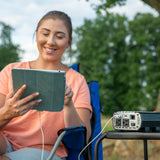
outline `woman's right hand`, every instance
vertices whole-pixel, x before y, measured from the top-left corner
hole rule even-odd
[[[23,93],[26,88],[26,85],[23,85],[13,96],[13,92],[10,92],[6,97],[5,103],[3,107],[4,107],[3,109],[5,110],[8,115],[9,115],[10,119],[20,116],[24,115],[26,113],[35,106],[39,104],[41,101],[41,99],[31,100],[33,99],[39,95],[39,93],[37,92],[30,95],[22,99],[20,99]]]

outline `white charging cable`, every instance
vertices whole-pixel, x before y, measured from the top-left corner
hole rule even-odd
[[[84,147],[81,151],[78,156],[78,160],[80,160],[80,157],[81,155],[88,146],[96,139],[98,139],[96,138],[100,136],[100,135],[104,130],[112,119],[114,117],[112,116],[106,123],[105,125],[98,135]]]
[[[43,160],[44,154],[44,133],[42,128],[41,119],[41,112],[39,110],[39,118],[40,126],[42,137],[42,147],[41,160]]]

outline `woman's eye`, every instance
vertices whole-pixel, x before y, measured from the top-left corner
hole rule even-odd
[[[44,36],[48,36],[50,34],[46,33],[43,33]]]
[[[55,36],[59,39],[63,39],[65,37],[63,36]]]

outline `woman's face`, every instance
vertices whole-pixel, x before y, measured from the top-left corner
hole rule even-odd
[[[60,61],[61,57],[65,51],[66,47],[67,49],[69,45],[69,36],[67,28],[62,20],[58,19],[52,20],[54,19],[46,19],[42,21],[37,31],[36,39],[37,45],[39,51],[39,55],[43,60],[54,61]]]

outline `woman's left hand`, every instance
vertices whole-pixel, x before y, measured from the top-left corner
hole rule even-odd
[[[65,89],[65,93],[64,108],[64,117],[65,127],[79,126],[80,125],[86,126],[87,130],[87,135],[86,140],[88,144],[88,140],[91,134],[90,116],[90,110],[83,108],[77,108],[77,110],[74,106],[73,101],[72,103],[72,99],[74,92],[73,94],[72,88],[66,85]]]
[[[64,105],[70,105],[72,102],[73,93],[72,88],[66,85],[65,90],[65,96]]]

